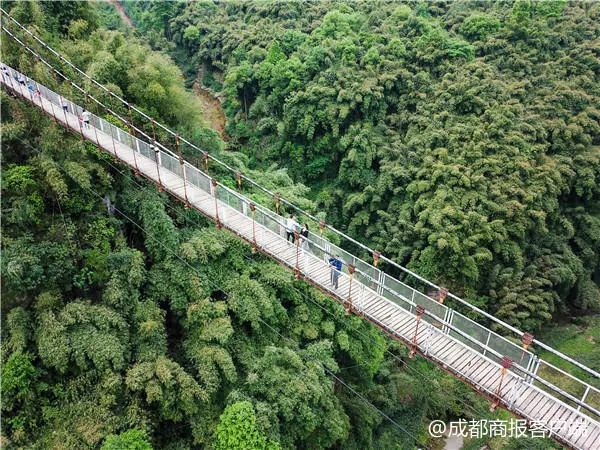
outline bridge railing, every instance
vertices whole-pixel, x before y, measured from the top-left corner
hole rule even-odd
[[[444,313],[447,317],[443,317],[439,310],[429,309],[424,318],[427,322],[496,363],[500,363],[504,356],[509,356],[514,362],[511,370],[529,383],[560,398],[565,403],[579,410],[583,407],[584,413],[599,421],[600,406],[597,388],[580,380],[572,375],[538,358],[515,344],[500,336],[496,340],[492,337],[494,333],[464,316],[449,309]],[[366,273],[357,268],[354,276],[362,285],[376,293],[380,290],[384,291],[384,297],[414,315],[417,305],[425,306],[419,299],[409,299],[386,286],[381,286]],[[259,205],[256,204],[255,221],[283,237],[285,236],[285,218]],[[218,184],[218,198],[225,204],[251,217],[250,201],[239,193],[221,184]],[[340,254],[332,244],[310,234],[305,251],[318,258],[326,261],[331,255]],[[361,307],[365,292],[358,289],[352,296],[353,306],[365,314]],[[554,371],[554,377],[543,378],[535,369],[539,366],[548,373],[550,369]],[[349,274],[345,271],[339,275],[348,280]],[[340,297],[340,292],[333,292]],[[341,293],[342,299],[346,293]],[[379,325],[386,327],[385,323]]]
[[[414,314],[417,305],[423,306],[428,312],[424,320],[441,329],[454,338],[497,363],[504,356],[509,356],[515,363],[512,370],[542,389],[550,391],[565,398],[565,402],[579,409],[583,408],[587,414],[598,420],[600,408],[600,392],[597,387],[582,380],[571,372],[598,376],[594,371],[544,345],[542,347],[559,357],[562,364],[572,364],[569,371],[563,370],[541,359],[518,343],[504,337],[403,282],[390,276],[371,264],[345,250],[314,231],[308,238],[308,252],[323,260],[332,255],[339,255],[345,264],[341,277],[348,277],[348,266],[356,266],[355,278],[362,284],[407,311]],[[187,182],[212,195],[214,191],[211,186],[212,178],[188,162],[181,165],[178,155],[153,140],[154,146],[148,143],[149,137],[145,136],[146,140],[140,139],[102,118],[90,113],[90,126],[105,133],[117,142],[124,144],[143,156],[155,162],[157,166],[187,180]],[[5,82],[31,100],[41,97],[52,103],[54,115],[64,114],[63,107],[70,113],[81,117],[83,108],[22,74],[9,67],[10,75],[2,74]],[[217,183],[217,197],[225,204],[249,216],[251,200],[221,183]],[[274,232],[283,235],[285,228],[285,218],[260,204],[256,204],[255,220]],[[502,322],[481,310],[482,315],[493,318],[497,322]],[[521,332],[505,324],[512,331]],[[25,83],[18,81],[21,76]],[[481,311],[473,307],[474,311]]]

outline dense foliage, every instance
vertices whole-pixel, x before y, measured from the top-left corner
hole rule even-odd
[[[320,210],[327,212],[331,222],[411,268],[447,286],[510,323],[525,329],[535,329],[560,315],[584,313],[600,309],[600,101],[599,58],[600,7],[597,2],[534,1],[520,0],[513,2],[300,2],[200,2],[178,3],[125,2],[130,13],[155,45],[167,47],[165,37],[188,55],[186,65],[203,69],[205,83],[224,91],[231,147],[245,152],[259,168],[277,161],[288,167],[293,177],[309,186]]]
[[[216,230],[207,220],[169,199],[89,143],[62,129],[42,112],[3,90],[1,94],[2,138],[2,445],[8,448],[90,448],[115,449],[182,448],[249,449],[304,448],[413,448],[427,441],[426,418],[484,417],[485,404],[464,386],[424,362],[407,360],[405,351],[360,318],[347,316],[341,307],[303,282],[296,282],[289,271],[251,252],[249,247],[227,232]],[[104,29],[93,3],[68,3],[6,2],[4,8],[94,76],[143,109],[183,131],[201,128],[201,112],[182,88],[182,77],[170,59],[150,50],[134,36]],[[3,34],[1,59],[75,100],[86,101]],[[303,194],[305,187],[292,183],[285,171],[273,170],[263,175],[253,172],[262,182],[284,185],[290,196]],[[19,36],[77,81],[83,81],[20,32]],[[247,156],[230,154],[240,165],[248,161]],[[401,428],[385,419],[373,406],[392,418]],[[200,137],[207,141],[215,137],[207,132]],[[114,101],[110,106],[126,115]]]

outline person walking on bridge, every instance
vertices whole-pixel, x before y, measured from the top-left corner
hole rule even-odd
[[[10,72],[7,66],[3,65],[2,68],[2,72],[5,82],[9,83],[11,82],[10,77]]]
[[[294,232],[299,228],[299,224],[298,224],[294,215],[290,214],[288,219],[286,221],[286,225],[285,225],[287,237],[287,241],[289,241],[293,243],[295,243],[295,239]]]
[[[84,124],[85,124],[85,128],[90,128],[90,116],[91,118],[90,112],[85,109],[83,109],[83,111],[81,115],[81,119]]]
[[[329,263],[331,268],[330,281],[333,288],[338,289],[338,284],[339,278],[343,265],[342,261],[339,255],[336,254],[336,256],[329,258]]]

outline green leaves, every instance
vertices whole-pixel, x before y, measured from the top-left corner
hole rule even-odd
[[[100,450],[152,450],[152,446],[149,441],[146,433],[142,430],[136,429],[132,429],[117,435],[109,435],[104,442]]]
[[[127,332],[127,324],[119,314],[108,308],[79,301],[67,304],[57,315],[51,311],[41,313],[41,326],[37,331],[37,339],[40,356],[46,365],[64,373],[68,369],[68,362],[72,362],[82,371],[94,368],[100,371],[109,369],[118,370],[124,367],[128,356],[129,348],[129,340]]]
[[[184,345],[186,355],[194,365],[205,388],[211,394],[221,388],[224,381],[232,383],[238,379],[235,365],[226,345],[229,341],[234,332],[229,315],[227,313],[227,304],[223,302],[211,302],[208,298],[189,305],[187,312],[187,319],[185,324],[187,335]]]
[[[215,430],[215,435],[213,445],[216,450],[276,450],[281,447],[275,442],[269,439],[256,428],[256,418],[253,406],[250,402],[243,401],[234,403],[225,409]]]
[[[165,357],[159,357],[155,361],[135,364],[132,368],[127,371],[126,384],[128,389],[141,394],[145,402],[158,407],[161,415],[164,419],[179,422],[197,413],[207,399],[206,393],[190,374],[185,371],[179,364]]]
[[[461,33],[472,39],[484,40],[489,36],[493,34],[499,30],[501,25],[499,19],[494,16],[485,14],[473,14],[465,19],[460,29]]]
[[[32,362],[32,355],[26,353],[16,352],[11,354],[3,365],[2,372],[2,392],[3,400],[2,411],[9,411],[25,400],[34,396],[34,383],[39,375],[39,370],[35,368]]]
[[[304,441],[316,446],[329,447],[347,435],[349,426],[348,419],[334,395],[330,381],[324,372],[321,364],[329,365],[327,348],[330,344],[323,344],[297,353],[287,348],[267,347],[264,354],[255,364],[246,381],[246,388],[249,394],[258,401],[265,402],[272,407],[279,423],[281,444],[287,446]]]

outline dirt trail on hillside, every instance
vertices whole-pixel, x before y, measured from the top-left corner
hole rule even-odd
[[[134,28],[134,26],[131,20],[118,0],[109,0],[110,3],[114,5],[119,14],[127,26]]]
[[[226,122],[226,118],[219,99],[210,91],[201,86],[200,80],[196,80],[192,87],[193,91],[199,100],[203,112],[203,116],[208,126],[218,132],[224,141],[229,139],[225,131]],[[124,9],[120,1],[116,0],[108,0],[116,9],[124,22],[130,27],[135,28],[131,20]]]

